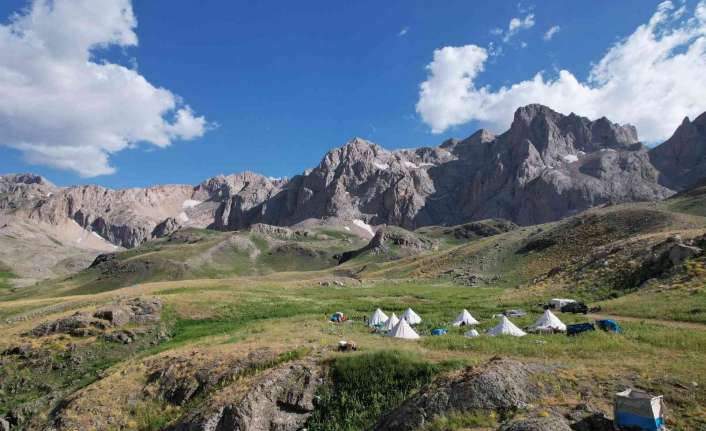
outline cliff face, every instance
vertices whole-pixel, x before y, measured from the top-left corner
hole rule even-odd
[[[603,117],[594,121],[573,114],[563,115],[541,105],[528,105],[517,110],[509,130],[498,136],[482,129],[464,140],[448,140],[438,147],[390,151],[359,137],[328,152],[317,166],[289,180],[272,179],[250,172],[211,178],[196,186],[172,185],[138,189],[112,190],[95,186],[57,188],[43,178],[31,175],[12,175],[0,177],[0,211],[12,211],[43,223],[57,224],[69,219],[115,245],[132,247],[185,226],[229,230],[246,228],[255,223],[290,225],[313,221],[358,220],[372,225],[387,224],[412,229],[428,225],[452,225],[487,218],[504,218],[523,225],[553,221],[599,204],[663,199],[706,174],[706,113],[690,123],[687,118],[667,142],[651,150],[639,144],[635,127],[618,125]]]
[[[670,138],[661,145],[656,147],[650,151],[650,158],[653,164],[661,172],[660,182],[666,186],[678,190],[682,190],[694,184],[706,175],[706,113],[703,113],[693,121],[686,117]]]

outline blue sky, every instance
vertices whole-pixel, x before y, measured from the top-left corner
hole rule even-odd
[[[581,81],[587,79],[593,63],[598,62],[610,47],[650,19],[657,7],[657,1],[537,1],[532,3],[453,1],[316,1],[294,2],[270,1],[161,1],[135,0],[132,4],[138,25],[135,29],[140,45],[94,50],[94,58],[131,67],[136,60],[137,71],[154,86],[168,89],[209,123],[203,136],[185,140],[176,139],[164,149],[143,142],[109,155],[115,173],[85,179],[74,170],[26,163],[23,151],[0,144],[0,172],[34,171],[61,185],[90,182],[113,187],[143,186],[160,183],[194,183],[218,174],[250,170],[271,176],[291,176],[317,164],[325,151],[345,143],[351,137],[362,136],[390,149],[437,145],[449,137],[466,137],[484,121],[473,118],[435,134],[416,110],[420,84],[428,78],[427,66],[438,48],[470,45],[502,47],[502,54],[491,55],[473,84],[494,89],[533,78],[535,73],[545,71],[545,77],[555,79],[559,69],[567,69]],[[533,14],[533,26],[519,31],[506,43],[492,29],[507,29],[512,17],[523,18]],[[2,0],[0,11],[3,21],[29,4],[25,1]],[[542,38],[553,25],[561,28],[549,41]],[[0,142],[4,136],[0,120]]]

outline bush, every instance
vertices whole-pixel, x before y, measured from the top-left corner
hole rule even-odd
[[[342,357],[331,362],[329,369],[329,383],[319,391],[319,400],[317,407],[308,424],[308,429],[313,431],[336,430],[361,430],[371,428],[384,413],[397,406],[414,392],[430,382],[439,369],[437,366],[419,359],[411,354],[397,351],[381,351],[373,353]]]

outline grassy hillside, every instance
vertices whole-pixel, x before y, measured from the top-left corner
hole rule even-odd
[[[22,408],[34,409],[26,429],[37,429],[58,418],[75,418],[87,427],[102,423],[100,412],[109,412],[114,429],[158,430],[188,414],[210,396],[245,393],[249,381],[277,364],[307,358],[325,366],[327,383],[318,392],[321,403],[309,423],[310,429],[332,429],[330,424],[343,424],[338,429],[368,428],[381,414],[415,393],[430,380],[452,376],[459,369],[500,355],[551,368],[553,374],[542,384],[560,388],[560,395],[542,400],[542,409],[570,409],[586,403],[611,415],[613,393],[631,386],[666,395],[670,430],[700,430],[706,428],[706,364],[701,358],[706,347],[706,254],[697,253],[675,263],[667,259],[672,247],[706,249],[706,219],[695,212],[674,211],[671,200],[661,203],[627,204],[597,208],[561,221],[538,226],[498,228],[492,235],[476,234],[476,228],[438,227],[421,229],[404,238],[433,240],[438,246],[410,252],[393,243],[387,253],[364,253],[338,266],[334,255],[363,247],[366,242],[343,231],[314,230],[305,235],[252,232],[220,232],[189,230],[114,256],[73,277],[35,286],[0,302],[1,351],[25,345],[54,361],[49,368],[17,355],[4,355],[0,379],[0,417]],[[518,326],[528,326],[543,313],[542,305],[555,296],[578,298],[603,308],[598,315],[615,317],[623,328],[623,334],[595,332],[576,337],[560,335],[531,335],[523,338],[463,337],[464,329],[451,327],[450,322],[465,307],[479,320],[481,333],[498,323],[495,314],[518,307],[529,315],[512,319]],[[166,304],[160,322],[131,326],[142,333],[132,344],[107,343],[100,335],[31,337],[25,334],[40,323],[132,297],[158,297]],[[168,403],[150,381],[156,370],[169,364],[189,363],[183,373],[228,368],[227,363],[263,350],[275,355],[240,378],[223,381],[214,389],[182,404]],[[424,320],[416,329],[423,338],[412,342],[387,338],[363,325],[363,320],[377,307],[399,314],[411,306]],[[494,412],[469,412],[439,417],[426,429],[495,429],[500,419]],[[355,354],[335,352],[339,340],[353,340],[359,347]],[[565,323],[585,322],[598,317],[558,313]],[[328,323],[328,317],[340,310],[352,319],[344,324]],[[449,328],[447,336],[431,337],[432,328]],[[395,397],[382,396],[393,390]]]

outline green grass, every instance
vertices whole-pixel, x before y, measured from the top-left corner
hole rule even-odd
[[[0,263],[0,294],[4,293],[10,290],[11,288],[10,280],[15,277],[12,271],[7,267],[4,264]]]
[[[319,403],[307,426],[311,431],[348,431],[370,429],[382,414],[398,405],[412,393],[430,382],[435,374],[439,371],[439,367],[406,352],[392,351],[388,350],[336,358],[330,365],[329,376],[330,384],[324,386],[319,392]]]

